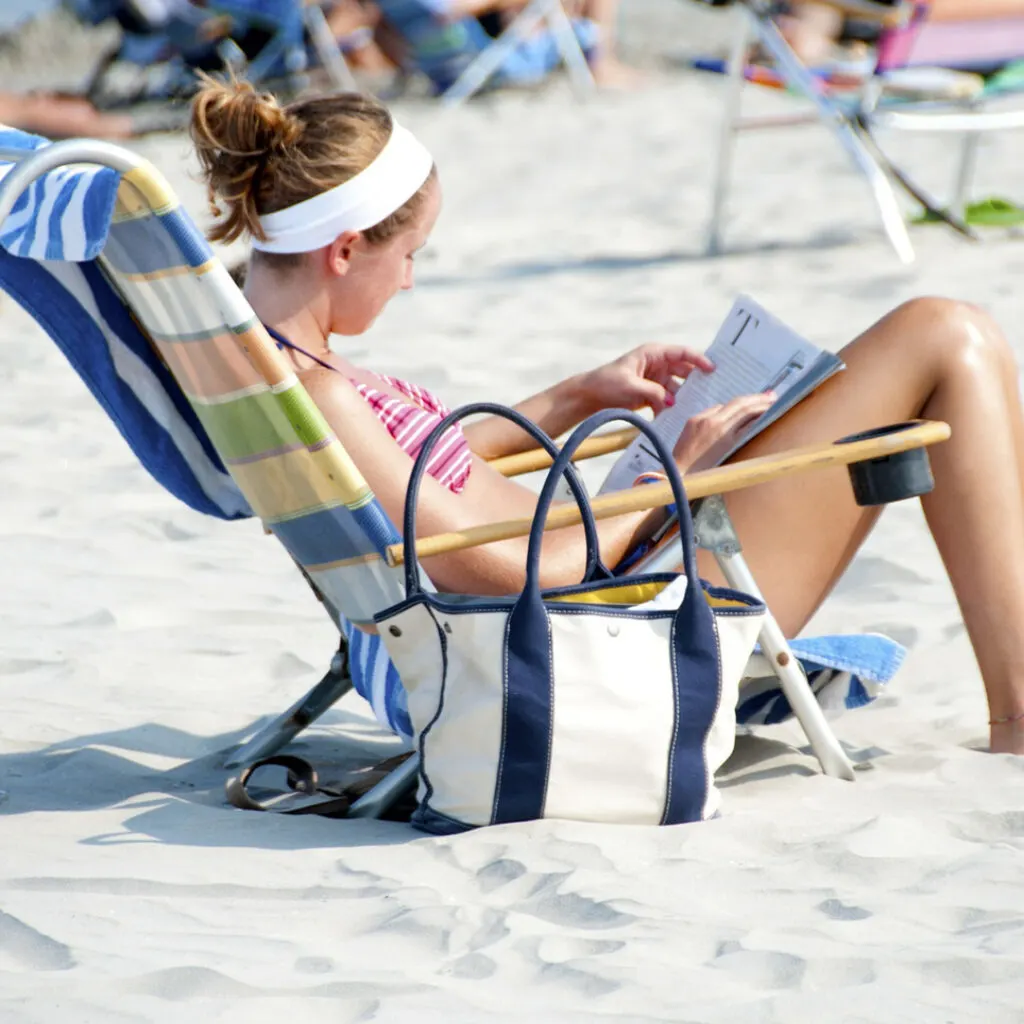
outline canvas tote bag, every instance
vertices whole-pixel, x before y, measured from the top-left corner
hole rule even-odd
[[[521,595],[493,597],[431,592],[423,588],[413,546],[419,485],[433,446],[453,422],[484,411],[516,422],[553,455],[557,450],[549,438],[518,413],[500,406],[477,404],[457,410],[436,427],[418,455],[408,487],[404,524],[406,599],[376,616],[377,627],[405,687],[420,758],[418,805],[412,823],[434,833],[451,833],[485,825],[548,818],[635,824],[676,824],[714,816],[719,805],[712,775],[733,750],[738,684],[756,642],[765,606],[752,596],[703,584],[696,571],[692,523],[682,480],[669,451],[641,416],[622,410],[604,410],[578,426],[556,457],[539,497],[529,542],[525,584]],[[614,578],[600,562],[596,529],[583,488],[570,460],[580,443],[597,428],[622,419],[644,431],[664,463],[679,510],[683,573],[635,574]],[[550,505],[563,474],[581,508],[587,544],[587,574],[580,585],[541,590],[539,580],[542,532]]]

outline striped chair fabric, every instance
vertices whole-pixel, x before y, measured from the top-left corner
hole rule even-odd
[[[100,261],[173,374],[234,480],[254,511],[305,571],[329,604],[356,625],[371,623],[375,612],[397,600],[403,593],[402,578],[382,560],[383,549],[400,537],[355,466],[223,267],[160,176],[140,170],[123,176],[111,227]]]

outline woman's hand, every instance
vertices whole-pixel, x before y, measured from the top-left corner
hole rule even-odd
[[[587,403],[594,410],[606,408],[625,408],[634,410],[649,406],[655,414],[673,403],[679,379],[684,378],[695,368],[709,373],[714,370],[714,364],[703,355],[685,347],[650,344],[640,347],[582,377],[581,383],[586,393]]]
[[[764,413],[777,400],[773,392],[737,397],[722,405],[712,406],[688,420],[673,450],[673,454],[681,472],[686,472],[702,457],[718,445],[733,437],[744,427]]]

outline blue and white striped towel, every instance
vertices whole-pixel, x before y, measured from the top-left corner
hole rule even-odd
[[[790,648],[800,661],[808,678],[808,682],[818,702],[826,712],[838,713],[867,705],[876,699],[901,666],[906,654],[905,648],[882,634],[851,634],[790,640]],[[741,725],[774,725],[793,716],[792,709],[775,676],[744,680],[737,709],[737,722]]]
[[[24,191],[0,229],[0,285],[41,324],[97,398],[145,469],[166,489],[197,511],[227,519],[250,517],[251,510],[222,463],[187,400],[95,262],[109,235],[120,176],[108,168],[65,167],[49,172]],[[0,148],[33,151],[50,144],[43,138],[0,127]],[[0,161],[0,190],[12,164]]]
[[[110,168],[61,167],[45,175],[21,193],[10,214],[0,226],[0,244],[11,255],[26,259],[80,262],[92,260],[99,254],[105,243],[112,219],[120,175]],[[0,127],[0,148],[33,151],[50,144],[44,138]],[[0,183],[12,167],[11,163],[0,163]]]

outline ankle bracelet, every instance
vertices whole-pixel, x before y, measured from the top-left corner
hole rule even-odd
[[[990,720],[988,725],[997,725],[1010,724],[1024,720],[1024,712],[1012,716],[998,717]]]

